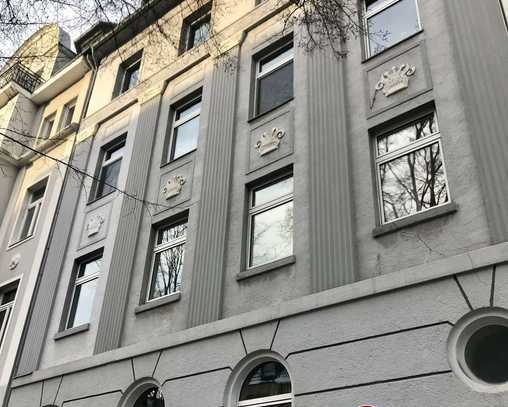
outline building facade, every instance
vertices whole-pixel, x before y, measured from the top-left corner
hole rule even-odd
[[[348,55],[338,59],[328,47],[308,52],[303,45],[308,37],[304,27],[285,24],[291,5],[277,0],[224,0],[212,3],[152,1],[119,25],[98,24],[76,41],[77,55],[68,66],[89,60],[81,76],[91,86],[79,124],[53,222],[43,244],[48,248],[37,264],[38,282],[16,360],[6,406],[236,406],[300,405],[353,406],[505,406],[508,401],[508,362],[505,344],[508,339],[508,192],[507,83],[508,41],[502,0],[383,0],[358,2],[361,35],[336,45]]]

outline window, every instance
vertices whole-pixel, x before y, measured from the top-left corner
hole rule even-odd
[[[148,291],[147,300],[149,301],[175,293],[180,292],[181,288],[187,228],[187,220],[168,226],[162,227],[157,230],[153,256],[153,262]]]
[[[35,229],[40,213],[45,193],[47,180],[42,182],[28,190],[27,205],[20,232],[19,239],[21,241],[26,239],[34,234]]]
[[[244,382],[242,386],[238,403],[238,407],[255,406],[271,406],[290,407],[292,404],[292,389],[290,377],[285,367],[278,362],[272,361],[262,363],[252,370]]]
[[[258,60],[256,66],[256,91],[255,114],[259,115],[271,110],[287,102],[293,98],[293,64],[294,52],[293,45],[289,44]]]
[[[115,191],[117,186],[122,161],[125,150],[125,141],[126,135],[122,135],[120,139],[105,147],[101,153],[100,167],[98,171],[98,175],[95,186],[95,192],[93,195],[93,199],[98,199]]]
[[[372,56],[416,33],[421,29],[417,3],[417,0],[366,0],[365,20],[367,51],[368,56]]]
[[[187,51],[207,41],[210,35],[211,27],[211,3],[209,3],[190,16],[183,22],[182,35],[183,42],[181,48],[182,52]]]
[[[64,106],[63,112],[63,116],[61,126],[62,129],[65,128],[71,124],[74,114],[76,106],[76,102],[75,99]]]
[[[120,96],[118,95],[122,94],[136,86],[139,80],[140,67],[141,67],[142,54],[141,50],[130,57],[119,66],[118,74],[114,92],[113,97]]]
[[[505,21],[506,28],[508,29],[508,0],[500,0],[502,14]]]
[[[449,193],[442,152],[441,138],[435,113],[431,113],[392,132],[378,136],[376,140],[376,167],[382,222],[387,223],[449,202]]]
[[[66,327],[67,329],[79,326],[90,322],[93,303],[97,285],[98,278],[103,266],[102,253],[99,253],[78,262],[76,266],[76,271],[70,309]]]
[[[170,161],[174,160],[191,152],[196,149],[198,140],[200,123],[201,101],[201,95],[185,105],[175,110],[173,123],[170,156]]]
[[[133,407],[164,407],[165,405],[164,398],[159,388],[153,387],[147,390],[138,398]]]
[[[251,190],[249,208],[249,250],[248,267],[254,267],[293,255],[293,176],[285,177]]]
[[[4,288],[0,289],[0,348],[3,343],[6,333],[14,305],[15,300],[18,286],[18,282],[14,283],[15,284],[10,284]]]
[[[52,114],[44,119],[43,122],[39,138],[41,140],[46,140],[50,138],[54,126],[56,114]]]

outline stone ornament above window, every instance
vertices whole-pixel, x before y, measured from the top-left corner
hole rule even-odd
[[[96,215],[92,215],[88,221],[86,226],[87,236],[91,237],[99,233],[100,230],[105,221],[104,217],[98,214],[94,214]]]
[[[168,200],[180,194],[184,185],[186,181],[185,177],[180,175],[176,175],[169,178],[165,185],[162,189],[161,192],[165,199]]]
[[[259,155],[263,156],[277,150],[279,147],[281,140],[286,134],[284,130],[275,127],[269,135],[265,132],[261,135],[260,139],[256,142],[255,147]]]
[[[21,259],[21,255],[19,254],[15,254],[11,259],[8,266],[9,270],[13,270],[16,269],[19,264]]]
[[[381,91],[382,89],[384,95],[388,97],[392,95],[409,87],[409,83],[410,77],[414,75],[416,71],[416,67],[406,64],[402,64],[399,66],[394,66],[389,70],[383,73],[375,88],[376,91]]]

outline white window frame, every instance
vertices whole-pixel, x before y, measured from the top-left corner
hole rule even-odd
[[[172,125],[171,130],[171,142],[169,148],[169,158],[168,163],[183,157],[191,153],[197,149],[197,147],[194,149],[178,157],[174,158],[174,150],[176,146],[176,139],[177,141],[176,132],[179,127],[197,117],[201,115],[202,102],[202,94],[193,98],[186,103],[179,106],[174,109]],[[179,113],[198,103],[201,103],[201,105],[198,111],[184,118],[176,119]],[[198,130],[198,141],[199,139],[199,128]]]
[[[75,325],[73,320],[73,325],[69,327],[71,316],[73,312],[74,300],[76,293],[78,287],[84,284],[94,280],[98,279],[102,270],[99,270],[98,272],[91,274],[78,278],[79,273],[82,267],[99,259],[103,261],[103,253],[98,253],[94,256],[93,254],[89,257],[77,261],[73,286],[72,293],[69,304],[68,312],[65,325],[65,329],[70,329],[81,325]],[[94,299],[96,294],[94,293]],[[76,304],[76,308],[79,303]],[[75,314],[74,317],[75,320]]]
[[[101,161],[100,167],[97,175],[97,179],[94,180],[95,184],[93,197],[94,201],[108,195],[109,194],[103,194],[98,197],[98,189],[101,182],[101,179],[104,169],[114,163],[120,160],[123,160],[125,152],[126,146],[126,136],[119,136],[118,140],[114,140],[109,146],[103,146],[100,157]],[[110,150],[116,150],[112,153],[112,157],[107,160],[106,157]],[[113,156],[118,150],[123,150],[121,154],[117,156]],[[119,145],[123,145],[121,147],[117,149]],[[117,185],[114,187],[118,187],[118,183]]]
[[[450,193],[448,178],[446,168],[438,117],[436,111],[432,110],[420,115],[416,116],[392,130],[387,132],[383,132],[375,136],[374,142],[375,154],[375,165],[379,211],[381,223],[383,225],[392,223],[448,204],[452,201]],[[399,217],[390,221],[386,221],[384,211],[383,196],[380,166],[394,160],[400,158],[436,143],[439,144],[440,155],[443,167],[443,171],[446,181],[447,201],[438,205],[428,208],[423,209],[417,212]],[[377,143],[378,139],[395,133],[408,126],[423,119],[433,114],[437,124],[437,131],[428,136],[424,137],[409,144],[403,147],[381,155],[379,155]]]
[[[294,43],[292,39],[288,41],[273,51],[261,57],[256,60],[255,68],[256,70],[254,96],[255,94],[254,107],[254,111],[255,115],[261,114],[259,110],[259,86],[260,80],[274,72],[282,68],[291,63],[295,64],[294,63],[295,52],[294,51]],[[288,51],[291,51],[280,61],[275,65],[269,69],[264,71],[261,70],[262,64],[264,64],[267,60],[274,59],[274,55],[278,54],[278,53],[285,48],[288,48],[281,53],[283,54]],[[294,88],[293,91],[294,94]]]
[[[16,280],[16,293],[14,299],[8,303],[0,305],[0,312],[6,311],[6,316],[0,326],[0,352],[3,346],[6,335],[9,325],[12,313],[18,296],[19,284],[20,280]],[[0,301],[5,294],[5,292],[8,290],[4,289],[13,283],[9,283],[0,288]]]
[[[73,116],[76,110],[77,101],[78,100],[74,99],[64,105],[63,111],[60,128],[61,129],[65,128],[71,124],[72,124],[72,117],[69,118],[69,112],[71,107],[75,107],[74,108]],[[68,119],[70,123],[66,124],[65,124]]]
[[[292,171],[281,175],[273,179],[268,180],[261,184],[252,187],[249,192],[248,218],[247,227],[247,241],[248,247],[246,262],[247,270],[256,268],[286,258],[283,257],[265,262],[257,265],[252,265],[252,256],[253,248],[252,233],[254,224],[253,220],[255,216],[271,210],[290,202],[294,202],[294,175]],[[283,181],[290,178],[293,178],[293,191],[263,204],[257,205],[253,205],[254,195],[256,191]],[[294,235],[293,238],[293,244],[292,255],[294,255]]]
[[[31,202],[34,191],[38,191],[43,186],[36,187],[37,184],[27,189],[27,205],[24,211],[23,219],[20,225],[19,234],[17,240],[19,242],[26,240],[33,236],[35,232],[39,217],[42,206],[46,195],[47,189],[47,181],[42,181],[41,184],[44,183],[44,192],[42,196],[38,200]],[[22,233],[28,218],[28,214],[31,208],[34,208],[34,216],[33,216],[26,236],[22,238]]]
[[[52,112],[54,113],[48,115],[43,119],[37,142],[41,142],[50,139],[55,129],[56,119],[56,112]],[[49,133],[47,129],[50,121],[54,122],[53,123],[50,130],[49,129]]]
[[[208,41],[210,37],[211,23],[211,10],[210,10],[189,24],[187,29],[185,47],[185,51],[188,51]],[[201,42],[196,44],[195,42],[191,45],[192,34],[196,32],[196,26],[206,22],[207,20],[209,28],[208,33],[208,38]]]
[[[154,277],[155,269],[155,263],[157,255],[162,252],[179,246],[186,246],[187,236],[187,230],[184,236],[169,241],[165,243],[157,244],[157,240],[161,231],[173,228],[184,224],[188,224],[188,218],[185,217],[181,219],[170,224],[158,227],[156,231],[155,241],[153,246],[151,268],[148,281],[146,293],[146,302],[156,301],[174,294],[181,292],[181,285],[179,291],[171,292],[162,296],[154,298],[150,298],[152,283]]]
[[[363,21],[365,36],[365,45],[367,52],[367,57],[369,58],[381,54],[384,50],[379,52],[375,54],[372,54],[372,50],[370,48],[370,43],[369,39],[370,35],[369,31],[368,20],[378,14],[389,8],[402,0],[386,0],[377,7],[367,12],[367,1],[363,0],[363,14],[364,16]],[[416,33],[422,30],[422,26],[419,7],[419,0],[413,0],[415,3],[417,17],[418,23],[418,30],[414,32]],[[385,49],[390,48],[398,43],[398,42],[390,46]],[[398,41],[400,42],[405,39]]]
[[[259,398],[237,402],[237,406],[240,407],[254,406],[258,407],[273,406],[290,403],[293,404],[293,393],[286,393],[279,395]]]

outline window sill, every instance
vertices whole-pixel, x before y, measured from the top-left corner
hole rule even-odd
[[[390,46],[384,49],[378,53],[373,55],[371,55],[363,59],[362,63],[364,64],[369,62],[372,60],[377,58],[393,49],[410,40],[420,35],[420,34],[425,30],[421,29],[420,30],[409,36]]]
[[[287,100],[264,112],[253,116],[248,119],[248,123],[254,122],[255,121],[260,118],[265,116],[285,105],[289,104],[290,102],[294,100],[294,96]]]
[[[175,159],[165,162],[162,163],[160,167],[161,169],[174,166],[179,167],[192,161],[193,157],[197,150],[197,148]]]
[[[54,335],[54,340],[59,340],[66,337],[89,330],[91,324],[87,323],[75,327],[66,329],[62,331],[58,332]]]
[[[288,265],[294,264],[296,261],[296,256],[292,255],[275,261],[251,268],[241,272],[236,275],[236,280],[239,281],[281,268]]]
[[[105,198],[109,197],[119,191],[116,190],[114,190],[110,192],[97,198],[94,198],[86,203],[86,206],[91,206],[100,201],[105,200]]]
[[[426,211],[398,220],[396,220],[387,224],[379,226],[373,229],[372,236],[376,238],[398,230],[424,222],[443,216],[454,213],[458,210],[458,206],[455,202],[451,202],[444,205],[430,209]]]
[[[8,246],[6,249],[6,251],[12,250],[13,249],[24,244],[25,243],[35,238],[35,231],[34,229],[34,233],[30,236],[21,240],[19,240],[8,245]]]
[[[136,307],[134,312],[137,314],[147,311],[175,302],[179,301],[181,297],[181,292],[177,292],[160,298],[155,300],[152,300]]]

